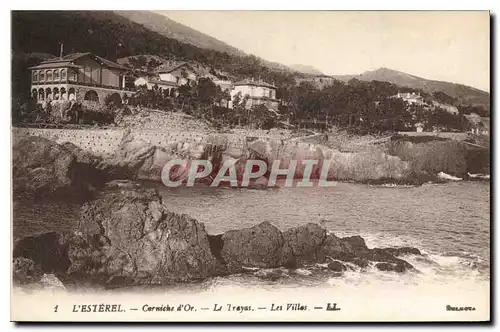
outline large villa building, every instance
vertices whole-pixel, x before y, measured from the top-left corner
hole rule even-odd
[[[234,100],[236,95],[240,95],[242,100],[247,96],[247,100],[244,106],[246,108],[250,108],[256,105],[264,105],[271,109],[277,110],[279,105],[279,101],[276,97],[276,86],[260,81],[248,80],[244,80],[235,83],[230,93],[231,97],[231,101],[228,106],[232,109]]]
[[[81,101],[85,103],[102,104],[108,96],[122,100],[125,95],[129,96],[133,93],[134,87],[133,83],[127,75],[129,69],[114,62],[90,53],[74,53],[54,59],[44,61],[38,65],[30,68],[31,72],[31,94],[39,103],[50,100],[54,102],[69,100]]]

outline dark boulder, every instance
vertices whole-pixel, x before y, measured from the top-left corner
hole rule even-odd
[[[83,271],[92,270],[95,266],[97,261],[102,258],[98,250],[93,249],[92,244],[99,238],[84,237],[80,234],[75,234],[68,232],[56,233],[58,232],[49,232],[22,238],[14,243],[13,258],[19,261],[28,260],[33,262],[35,269],[40,271],[45,274],[53,274],[65,282],[70,278],[77,279],[80,277],[85,278],[88,276],[82,274]]]
[[[365,268],[369,266],[369,261],[366,259],[361,258],[357,257],[356,257],[349,261],[356,265],[362,268]]]
[[[368,249],[364,240],[361,236],[349,236],[351,237],[347,237],[341,238],[341,241],[345,247],[347,252],[353,253],[366,251]]]
[[[283,242],[284,240],[282,256],[283,258],[282,265],[288,267],[297,267],[312,263],[323,262],[325,259],[325,254],[323,249],[323,245],[327,236],[325,229],[316,224],[310,223],[299,227],[289,229],[283,233]]]
[[[402,270],[400,271],[403,272],[408,270],[412,270],[417,271],[414,267],[414,266],[407,262],[407,261],[400,259],[396,259],[396,271]]]
[[[82,209],[79,228],[79,233],[83,234],[88,246],[79,245],[85,249],[78,255],[74,252],[69,253],[71,261],[85,261],[80,267],[88,269],[84,273],[101,275],[110,279],[117,278],[133,280],[137,283],[165,283],[206,278],[215,274],[216,260],[211,252],[207,234],[202,224],[186,215],[180,215],[167,211],[158,193],[154,190],[122,190],[107,192],[96,200],[85,205]],[[94,268],[88,270],[89,266]]]
[[[350,261],[355,258],[353,251],[349,250],[349,247],[345,245],[343,241],[335,235],[330,233],[326,237],[321,247],[321,257],[329,258],[332,259],[336,259],[344,261]]]
[[[396,263],[380,262],[382,263],[377,263],[375,266],[378,270],[383,271],[392,271],[396,272],[401,273],[405,272],[408,268],[405,264],[401,262]]]
[[[332,262],[328,263],[328,268],[333,271],[337,272],[341,272],[346,270],[347,269],[345,265],[337,261],[330,261]]]
[[[362,268],[366,268],[369,264],[369,260],[366,258],[357,256],[353,253],[345,251],[342,251],[338,252],[333,252],[327,257],[345,262],[349,262],[354,264]]]
[[[393,256],[410,255],[416,255],[420,256],[422,255],[419,249],[411,247],[394,247],[390,248],[385,248],[381,249],[383,250],[393,255]]]
[[[22,258],[30,260],[45,273],[65,273],[71,265],[71,262],[68,256],[68,235],[54,232],[50,232],[32,236],[29,236],[17,241],[14,245],[13,255],[13,259]]]
[[[375,248],[376,249],[371,249],[363,253],[362,258],[372,261],[384,263],[388,263],[382,266],[392,266],[395,271],[401,272],[414,269],[414,267],[409,263],[401,259],[397,258],[390,253],[383,249]]]
[[[397,265],[398,265],[398,269],[409,270],[415,268],[411,264],[401,259],[397,258],[390,252],[384,249],[376,248],[372,249],[369,249],[359,254],[359,257],[370,261],[387,263],[391,263]]]
[[[22,289],[39,290],[43,289],[46,290],[64,290],[66,289],[63,283],[53,274],[47,274],[42,271],[38,265],[30,259],[22,257],[18,257],[13,260],[12,272],[13,270],[13,285],[16,287],[21,287]]]
[[[89,280],[110,285],[137,283],[166,283],[202,279],[216,274],[217,262],[210,249],[208,237],[202,224],[185,215],[180,215],[167,211],[156,190],[137,190],[127,189],[106,191],[97,199],[88,203],[83,207],[78,229],[72,233],[57,233],[53,232],[24,238],[15,243],[13,258],[21,257],[30,260],[45,273],[52,273],[62,280]]]
[[[341,252],[348,252],[347,248],[348,249],[341,239],[335,235],[330,233],[326,236],[325,240],[322,245],[323,250],[326,254],[330,253]]]
[[[40,281],[41,277],[42,277],[43,273],[39,267],[35,265],[32,259],[21,257],[16,257],[13,261],[12,269],[13,275],[13,280],[14,284],[20,285],[27,284]]]
[[[377,263],[375,266],[378,270],[383,271],[393,271],[393,264],[385,262],[381,262],[383,263]]]
[[[359,256],[363,258],[367,259],[371,261],[386,262],[394,262],[398,259],[397,258],[387,251],[383,249],[377,248],[373,248],[375,249],[369,249],[362,252]]]
[[[263,222],[253,227],[225,232],[222,237],[223,245],[221,252],[221,256],[231,273],[242,271],[242,267],[249,267],[270,268],[279,267],[281,262],[281,254],[283,246],[283,236],[279,229],[268,222]]]

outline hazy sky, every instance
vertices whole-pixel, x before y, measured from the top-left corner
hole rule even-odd
[[[267,60],[278,62],[286,65],[295,64],[311,65],[327,74],[357,74],[382,67],[398,70],[426,78],[466,84],[489,92],[490,63],[489,58],[489,12],[383,12],[271,11],[162,11],[171,19],[214,37],[246,52],[254,54]]]

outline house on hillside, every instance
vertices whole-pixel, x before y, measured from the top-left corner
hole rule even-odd
[[[167,92],[167,95],[171,96],[175,96],[175,92],[178,87],[178,84],[174,82],[168,81],[163,81],[157,78],[151,77],[140,77],[136,79],[135,79],[134,83],[136,87],[144,86],[148,89],[153,89],[154,85],[155,86],[162,90]]]
[[[222,91],[229,91],[233,88],[233,84],[232,81],[229,80],[213,79],[212,82],[221,88]]]
[[[424,104],[424,98],[418,93],[410,92],[412,93],[404,93],[398,92],[398,94],[391,97],[394,98],[398,98],[403,100],[409,103],[410,104],[416,104],[420,105]]]
[[[179,86],[187,84],[194,82],[198,79],[198,75],[192,66],[185,62],[180,62],[176,63],[171,61],[166,64],[166,66],[162,66],[155,70],[155,73],[159,75],[159,81],[166,81],[175,83]]]
[[[169,95],[175,96],[175,92],[179,87],[187,84],[190,85],[202,78],[208,78],[215,84],[220,87],[222,91],[228,91],[232,89],[233,83],[228,79],[222,79],[215,75],[211,74],[211,70],[198,64],[192,64],[185,62],[180,62],[168,61],[167,63],[159,67],[147,76],[137,78],[134,83],[136,87],[145,86],[149,89],[151,89],[155,86],[163,90],[167,90]]]
[[[276,97],[276,87],[268,83],[262,81],[246,80],[241,81],[237,82],[233,85],[233,88],[230,92],[231,97],[231,101],[229,104],[229,108],[233,108],[233,104],[236,96],[239,95],[241,99],[239,100],[244,100],[247,96],[246,101],[245,108],[250,108],[256,105],[264,105],[271,109],[277,110],[279,105],[279,101]]]
[[[433,100],[432,102],[432,106],[441,108],[452,114],[457,114],[459,113],[458,108],[452,105],[446,104],[441,103]]]
[[[336,81],[337,80],[333,77],[325,75],[315,75],[317,76],[313,76],[310,80],[312,83],[316,85],[316,87],[320,88],[320,89],[330,85]]]
[[[465,116],[469,123],[469,130],[472,134],[479,135],[489,135],[490,131],[490,118],[488,117],[482,117],[475,113],[470,113],[472,114],[466,114]]]
[[[116,63],[88,52],[86,53],[76,53],[70,54],[54,59],[43,61],[39,65],[28,68],[31,70],[31,95],[40,103],[48,101],[58,102],[66,100],[74,100],[94,104],[104,103],[105,99],[110,96],[121,102],[124,96],[128,96],[132,95],[135,88],[133,84],[133,78],[128,75],[128,69]]]

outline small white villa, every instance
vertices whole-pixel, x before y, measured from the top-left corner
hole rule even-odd
[[[247,80],[243,80],[233,84],[233,88],[230,92],[231,97],[231,101],[228,106],[233,109],[233,102],[236,96],[236,95],[240,95],[243,100],[247,95],[248,97],[245,108],[250,108],[256,105],[264,105],[271,109],[277,110],[279,105],[279,101],[276,97],[276,87],[268,83],[261,81]]]

